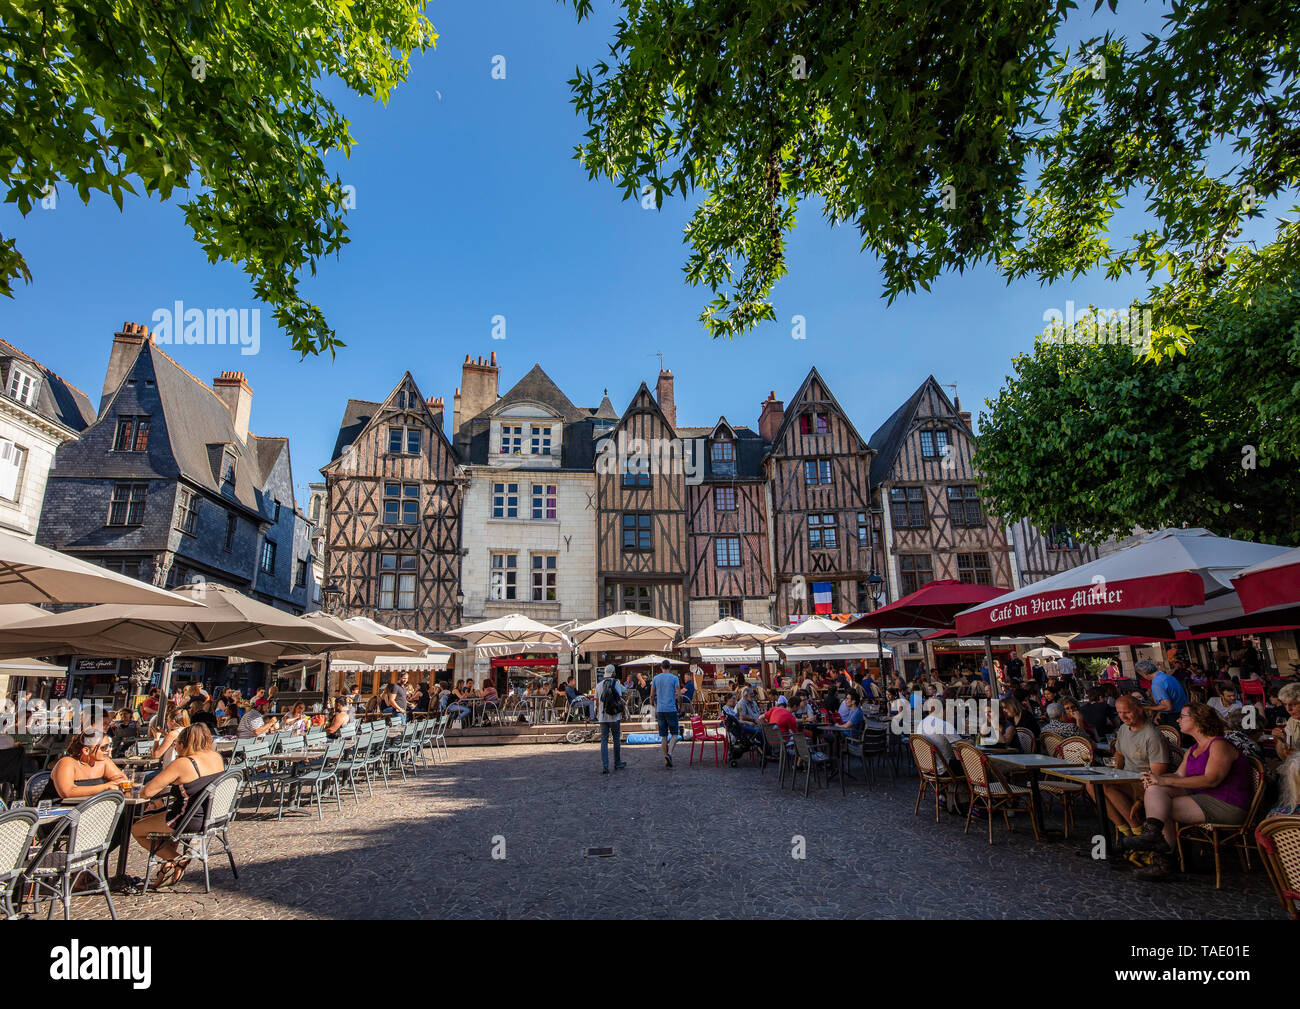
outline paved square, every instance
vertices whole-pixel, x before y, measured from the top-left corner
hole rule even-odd
[[[175,890],[116,900],[124,918],[295,918],[690,917],[732,919],[750,916],[974,918],[1284,918],[1260,868],[1244,876],[1228,855],[1223,890],[1215,892],[1212,875],[1195,874],[1164,884],[1147,884],[1077,854],[1075,841],[1035,844],[1024,816],[1011,836],[997,822],[991,848],[982,822],[963,835],[963,821],[947,814],[935,825],[932,806],[912,815],[916,778],[838,788],[803,795],[777,789],[775,768],[762,774],[746,761],[738,769],[687,764],[687,746],[679,744],[675,769],[665,769],[657,746],[625,747],[629,769],[602,777],[597,745],[554,745],[453,748],[449,759],[355,806],[347,799],[343,816],[328,808],[323,823],[300,813],[282,822],[244,815],[231,830],[241,876],[237,888],[224,861],[214,861],[213,893],[205,896],[197,864]],[[77,918],[107,914],[102,901],[77,900]],[[585,848],[612,845],[613,857],[586,857]],[[805,838],[806,858],[793,858],[795,835]],[[143,875],[144,857],[131,855],[131,872]]]

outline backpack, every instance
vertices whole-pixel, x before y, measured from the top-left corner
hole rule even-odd
[[[601,699],[603,710],[607,715],[620,716],[625,712],[625,704],[622,697],[619,693],[615,681],[611,678],[603,688]]]

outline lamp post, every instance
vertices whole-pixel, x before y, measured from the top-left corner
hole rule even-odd
[[[322,587],[323,609],[326,614],[333,615],[338,610],[341,599],[343,595],[343,589],[339,586],[337,582],[332,582]]]
[[[867,580],[868,590],[872,603],[872,611],[879,607],[883,596],[885,580],[879,573],[873,570]],[[877,626],[878,650],[882,682],[885,676],[884,663],[883,630]]]

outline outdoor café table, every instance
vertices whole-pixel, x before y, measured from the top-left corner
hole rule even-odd
[[[161,801],[165,798],[162,794],[148,799],[126,792],[124,812],[119,820],[117,831],[119,841],[115,874],[109,881],[110,888],[117,892],[132,883],[126,872],[128,856],[132,840],[131,830],[137,818],[140,809],[155,801]],[[69,806],[79,804],[90,796],[60,798],[58,802],[62,805]]]
[[[1041,825],[1043,824],[1043,810],[1039,785],[1039,770],[1052,767],[1075,766],[1072,761],[1040,754],[1006,753],[1002,752],[989,752],[987,756],[989,760],[1003,766],[1028,771],[1035,821],[1043,836],[1054,836],[1057,832],[1053,831],[1049,834]]]
[[[1099,832],[1105,840],[1102,857],[1108,858],[1113,839],[1105,800],[1104,787],[1108,784],[1122,782],[1141,781],[1143,775],[1137,772],[1101,767],[1076,767],[1058,767],[1045,769],[1046,774],[1086,786],[1091,785],[1097,810]]]

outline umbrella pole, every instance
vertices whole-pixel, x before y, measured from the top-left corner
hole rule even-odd
[[[165,657],[160,675],[160,696],[165,706],[170,689],[170,682],[173,668],[173,664],[176,653],[172,652]]]
[[[331,653],[327,650],[324,654],[322,664],[322,680],[321,684],[322,702],[322,711],[328,715],[327,706],[330,687],[331,661]]]
[[[1001,684],[995,670],[991,647],[991,635],[984,635],[984,646],[985,658],[990,677],[990,686],[994,698],[1001,697]]]

